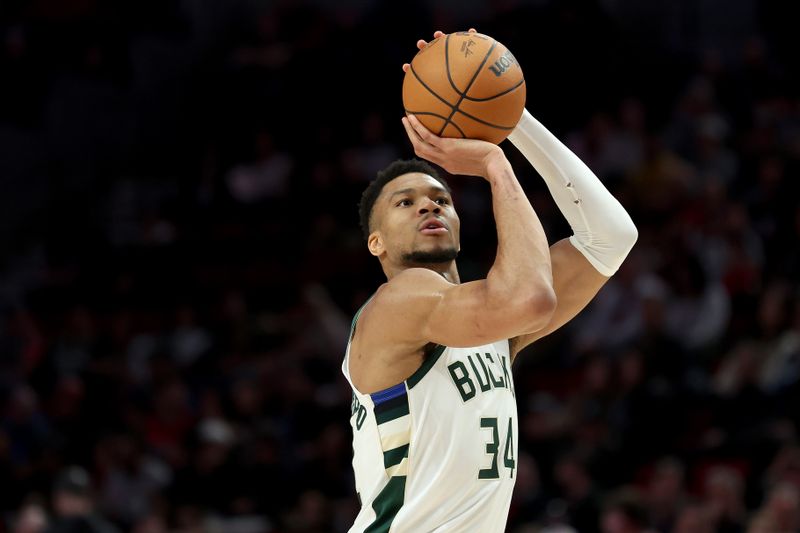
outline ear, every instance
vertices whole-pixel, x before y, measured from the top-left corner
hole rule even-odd
[[[367,242],[370,253],[374,256],[379,257],[385,252],[384,243],[381,235],[379,231],[373,231],[369,236]]]

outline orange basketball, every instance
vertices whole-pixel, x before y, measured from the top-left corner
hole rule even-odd
[[[491,37],[479,33],[457,32],[434,39],[413,58],[403,82],[403,102],[406,113],[413,114],[430,130],[440,136],[482,139],[497,144],[507,137],[519,121],[525,105],[526,89],[522,70],[514,57],[506,47]]]

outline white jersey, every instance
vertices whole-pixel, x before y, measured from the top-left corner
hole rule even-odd
[[[364,395],[353,386],[349,371],[350,342],[347,349],[342,369],[353,390],[351,417],[353,436],[355,485],[362,506],[350,533],[504,532],[516,475],[517,439],[517,416],[508,340],[473,348],[456,348],[437,346],[430,351],[421,367],[405,381],[380,392]]]

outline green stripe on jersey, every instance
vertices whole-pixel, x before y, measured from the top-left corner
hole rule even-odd
[[[407,457],[408,455],[409,444],[406,444],[399,447],[383,452],[384,462],[384,467],[387,469],[400,463],[403,459]]]
[[[404,503],[404,494],[405,490],[406,476],[398,476],[390,478],[384,488],[373,501],[372,506],[376,514],[376,520],[365,529],[363,533],[386,533],[388,532],[395,517]]]
[[[351,323],[351,327],[350,332],[349,339],[351,342],[354,334],[357,321],[361,313],[366,306],[374,295],[371,295],[367,300],[356,312]]]
[[[438,360],[446,348],[445,346],[437,345],[431,353],[427,357],[423,363],[406,381],[409,390],[418,384],[421,380],[430,370]]]
[[[406,395],[401,398],[405,401],[389,409],[379,411],[375,409],[376,420],[378,425],[388,422],[409,414],[409,407]]]

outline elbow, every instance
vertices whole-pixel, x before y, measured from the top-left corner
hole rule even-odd
[[[638,239],[638,229],[628,215],[624,217],[620,217],[617,223],[609,233],[606,248],[595,253],[590,252],[597,261],[605,267],[604,269],[597,268],[601,273],[609,277],[616,272],[630,253]]]
[[[557,299],[552,280],[549,274],[542,274],[526,277],[525,283],[508,287],[500,292],[490,292],[484,307],[487,317],[491,317],[490,322],[494,324],[504,332],[499,338],[508,338],[538,331],[546,327],[551,321],[556,309]]]
[[[618,232],[617,242],[620,250],[617,268],[622,264],[633,248],[638,239],[638,230],[631,220],[628,218],[628,224],[621,226]]]
[[[543,282],[535,288],[525,300],[524,306],[525,328],[527,333],[531,333],[542,329],[550,323],[557,306],[557,298],[551,283],[545,283]]]
[[[636,226],[628,213],[623,211],[620,215],[611,219],[614,223],[611,224],[609,229],[610,237],[610,242],[615,243],[620,250],[624,250],[626,255],[631,250],[638,239],[638,230]]]
[[[626,255],[633,247],[638,239],[638,230],[632,220],[628,216],[627,222],[620,227],[618,231],[620,241],[626,250]]]

